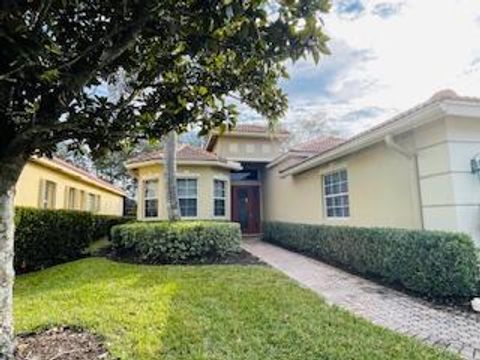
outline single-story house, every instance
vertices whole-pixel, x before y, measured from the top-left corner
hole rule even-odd
[[[467,232],[480,245],[480,158],[480,99],[459,96],[449,89],[436,94],[429,100],[377,126],[346,140],[330,137],[322,137],[282,152],[282,146],[289,135],[281,129],[272,133],[262,126],[241,123],[232,131],[224,133],[212,132],[204,149],[182,146],[178,150],[178,192],[182,215],[187,218],[209,219],[222,218],[240,222],[245,235],[261,233],[261,221],[280,221],[316,224],[389,227],[413,229],[430,229]],[[139,178],[138,219],[166,219],[162,152],[153,152],[131,159],[126,166]]]
[[[123,190],[100,178],[68,162],[56,157],[51,158],[41,157],[32,157],[25,166],[16,185],[15,206],[20,206],[47,209],[63,209],[89,211],[97,214],[122,216],[126,194]]]

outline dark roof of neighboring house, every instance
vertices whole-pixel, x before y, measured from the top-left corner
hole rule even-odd
[[[315,138],[299,144],[294,146],[289,150],[296,152],[306,152],[317,153],[325,151],[344,142],[346,140],[337,137],[331,136],[320,136]]]
[[[346,140],[302,160],[281,170],[283,172],[294,169],[296,167],[315,158],[319,157],[328,152],[335,152],[337,148],[340,148],[356,140],[367,136],[368,135],[384,128],[391,124],[403,119],[409,115],[418,111],[430,105],[447,100],[456,100],[465,102],[480,103],[480,98],[474,97],[459,96],[456,92],[450,89],[446,89],[437,92],[430,98],[426,101],[397,115],[390,119],[368,129]]]
[[[176,154],[177,160],[194,161],[214,161],[227,163],[227,160],[219,156],[214,153],[207,151],[201,148],[195,147],[187,144],[183,144],[178,146]],[[163,160],[164,156],[163,151],[159,150],[160,151],[154,151],[142,153],[128,160],[127,164],[139,163],[144,162],[156,160]]]
[[[67,161],[57,157],[49,158],[44,157],[40,158],[33,157],[32,161],[54,167],[54,165],[58,165],[60,169],[65,168],[79,175],[84,177],[100,186],[123,196],[127,196],[125,192],[122,188],[118,187],[107,181],[86,170],[79,167]]]

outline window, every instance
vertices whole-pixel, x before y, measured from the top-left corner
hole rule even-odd
[[[149,218],[158,217],[158,180],[154,179],[144,181],[144,214],[145,218]]]
[[[86,198],[85,191],[81,190],[80,193],[80,210],[82,210],[82,211],[86,210]]]
[[[233,153],[237,153],[238,151],[238,145],[239,144],[231,142],[233,143],[229,143],[229,151]]]
[[[101,197],[100,195],[96,195],[95,210],[96,213],[100,213],[101,209]]]
[[[75,209],[76,207],[76,189],[74,188],[68,188],[68,196],[67,205],[67,209]]]
[[[55,208],[56,196],[56,183],[55,183],[51,181],[45,181],[44,186],[44,188],[42,200],[42,208],[47,209],[53,209]]]
[[[350,216],[349,204],[348,185],[347,170],[341,170],[330,174],[324,175],[324,193],[326,216],[330,218],[345,218]]]
[[[180,208],[181,216],[184,217],[197,217],[197,179],[179,178],[177,181],[177,191]]]
[[[96,195],[91,193],[89,193],[87,199],[87,211],[94,212],[96,211]]]
[[[253,144],[246,144],[245,147],[246,153],[250,153],[250,154],[255,152],[255,145]]]
[[[214,216],[223,217],[226,215],[226,181],[220,180],[216,180],[215,178],[214,183]]]

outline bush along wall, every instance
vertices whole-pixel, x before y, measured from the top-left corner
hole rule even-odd
[[[139,262],[152,263],[168,263],[179,264],[211,262],[213,260],[226,257],[231,254],[240,251],[241,233],[239,224],[227,222],[201,221],[182,221],[173,223],[165,222],[138,222],[114,226],[111,232],[112,243],[115,251],[119,256],[128,256]]]
[[[95,240],[109,234],[109,230],[113,225],[125,222],[127,219],[120,217],[97,215],[87,212],[64,210],[48,210],[29,208],[17,208],[15,216],[16,229],[15,234],[15,255],[14,264],[17,272],[25,272],[40,269],[82,257],[85,249]]]
[[[432,231],[409,230],[382,228],[360,228],[341,226],[310,225],[276,222],[266,222],[263,228],[263,240],[309,256],[339,264],[353,271],[375,277],[387,283],[396,284],[421,295],[440,300],[453,299],[467,299],[477,295],[479,291],[478,286],[479,274],[478,259],[475,247],[470,237],[464,234]]]

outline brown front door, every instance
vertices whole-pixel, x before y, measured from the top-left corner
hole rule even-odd
[[[247,234],[255,234],[260,233],[260,211],[259,186],[245,186],[232,186],[232,220],[241,224],[242,233]]]

